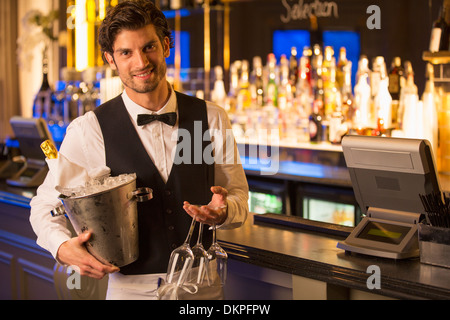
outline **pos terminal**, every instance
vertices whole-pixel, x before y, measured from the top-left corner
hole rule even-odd
[[[48,129],[47,124],[43,118],[25,118],[16,116],[10,119],[10,123],[16,138],[18,140],[20,150],[23,156],[22,162],[24,163],[21,169],[15,174],[11,178],[7,179],[7,184],[18,187],[35,187],[40,185],[44,180],[48,172],[48,167],[45,161],[45,157],[40,148],[40,144],[46,140],[52,139]]]
[[[387,258],[400,259],[418,257],[419,251],[417,229],[424,210],[419,194],[429,194],[433,192],[440,192],[439,182],[436,172],[431,146],[427,140],[415,139],[359,136],[344,136],[342,146],[346,163],[349,171],[356,199],[361,208],[362,212],[365,216],[344,241],[338,242],[337,247],[352,252]]]

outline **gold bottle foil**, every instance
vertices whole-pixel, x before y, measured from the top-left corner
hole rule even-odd
[[[45,140],[40,146],[43,152],[48,159],[56,159],[58,156],[58,152],[56,148],[52,142],[49,140]]]

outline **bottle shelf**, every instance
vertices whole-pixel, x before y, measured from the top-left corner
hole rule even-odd
[[[425,51],[422,56],[423,60],[431,63],[436,65],[439,64],[449,64],[450,62],[450,51],[445,51],[433,52]]]

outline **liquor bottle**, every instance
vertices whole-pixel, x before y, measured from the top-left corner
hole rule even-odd
[[[236,61],[231,64],[230,69],[230,84],[228,94],[226,100],[225,110],[226,110],[233,115],[236,111],[236,100],[239,88],[239,70],[241,62],[242,61]]]
[[[252,89],[252,99],[254,104],[258,106],[263,106],[264,104],[264,88],[263,73],[263,69],[261,57],[257,56],[256,55],[253,59],[253,68],[251,85]]]
[[[354,116],[354,97],[352,91],[352,61],[347,61],[346,65],[342,68],[343,76],[343,82],[341,90],[341,101],[342,105],[341,108],[344,119],[344,121],[351,125],[352,120]]]
[[[312,52],[309,47],[304,47],[302,56],[299,61],[299,74],[297,83],[296,94],[296,101],[299,111],[302,116],[310,116],[313,102],[313,93],[311,85],[311,70],[310,59]]]
[[[292,95],[295,96],[296,92],[296,88],[298,80],[298,74],[299,70],[297,54],[297,50],[296,46],[291,48],[291,53],[289,61],[289,84],[291,88]]]
[[[225,106],[225,101],[226,95],[224,83],[223,78],[223,70],[221,66],[215,66],[214,70],[215,76],[215,80],[213,89],[212,94],[212,101],[223,107]]]
[[[353,129],[354,127],[358,133],[363,134],[365,129],[373,126],[371,119],[372,119],[371,106],[371,89],[369,84],[370,78],[370,71],[368,67],[369,62],[366,56],[362,55],[359,60],[357,73],[356,84],[354,90],[355,93],[354,104]]]
[[[321,49],[319,45],[314,45],[311,58],[311,84],[314,90],[318,85],[319,79],[321,80],[322,78],[322,69],[323,57]]]
[[[300,58],[299,65],[299,74],[297,84],[299,84],[300,80],[304,80],[311,88],[311,61],[312,51],[310,47],[306,46],[303,49],[302,57]]]
[[[404,65],[406,81],[405,86],[401,88],[400,100],[398,118],[402,120],[400,124],[400,127],[403,131],[406,137],[412,137],[416,136],[417,125],[418,105],[418,92],[417,87],[414,82],[414,73],[412,65],[410,61],[405,61]]]
[[[323,139],[323,117],[320,113],[319,107],[316,103],[313,106],[313,111],[309,117],[309,133],[310,141],[313,142],[321,142]]]
[[[184,5],[182,0],[170,0],[170,9],[172,10],[176,10],[181,9]]]
[[[385,66],[380,66],[380,81],[378,90],[376,95],[374,99],[374,103],[377,116],[377,129],[381,135],[385,134],[387,129],[390,129],[392,126],[392,106],[391,108],[392,99],[388,89],[388,82],[389,80]]]
[[[360,76],[365,75],[369,76],[368,77],[367,81],[370,81],[370,75],[371,71],[369,67],[369,61],[366,55],[361,55],[359,60],[358,63],[358,68],[356,74],[355,83],[356,85],[359,81]]]
[[[332,114],[336,111],[338,104],[339,94],[336,87],[336,65],[333,48],[330,46],[326,46],[324,54],[324,58],[322,68],[322,74],[324,93],[324,103],[325,119],[330,118]]]
[[[169,10],[171,9],[170,4],[170,0],[160,0],[159,4],[160,6],[160,10]]]
[[[278,105],[278,100],[277,102],[278,95],[277,74],[276,65],[277,63],[275,55],[271,52],[268,56],[267,60],[268,74],[268,80],[265,99],[265,104],[269,106],[273,106],[277,107]]]
[[[439,17],[433,24],[430,40],[429,49],[430,52],[436,52],[446,50],[448,50],[449,40],[449,27],[445,19],[446,13],[446,9],[444,5],[440,8]]]
[[[243,60],[242,62],[241,69],[241,74],[239,82],[239,89],[237,97],[237,109],[241,111],[246,109],[250,107],[251,103],[251,96],[249,88],[249,64],[247,60]]]
[[[371,93],[373,99],[376,95],[377,95],[380,81],[381,79],[381,71],[385,65],[384,58],[383,56],[378,56],[373,60],[372,67],[372,71],[370,74],[370,79]]]
[[[395,57],[392,62],[391,67],[389,73],[389,92],[392,98],[392,124],[396,129],[398,126],[398,112],[400,96],[400,91],[403,83],[402,78],[403,80],[404,71],[402,66],[400,57]]]
[[[278,106],[281,110],[286,110],[287,108],[290,93],[289,76],[289,63],[287,59],[286,55],[282,54],[280,58],[280,77],[278,89],[278,94],[277,98]]]
[[[341,47],[339,53],[339,57],[338,62],[336,68],[336,85],[338,89],[338,90],[342,91],[343,87],[344,87],[345,75],[345,69],[349,62],[347,58],[346,52],[346,48],[345,47]]]
[[[437,112],[439,104],[441,100],[438,93],[436,92],[434,82],[434,68],[432,64],[428,63],[427,65],[426,72],[427,79],[425,89],[422,96],[423,106],[423,112],[424,138],[428,140],[432,146],[433,151],[436,159],[437,159],[438,141],[438,117]]]

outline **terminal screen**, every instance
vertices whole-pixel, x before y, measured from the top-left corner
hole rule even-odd
[[[358,238],[380,242],[399,245],[411,228],[407,226],[404,226],[373,221],[369,221],[358,236]]]

